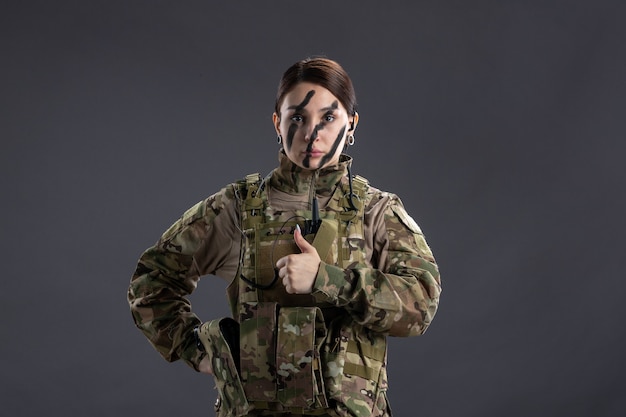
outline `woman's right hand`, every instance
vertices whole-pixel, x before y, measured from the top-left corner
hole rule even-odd
[[[202,373],[213,375],[211,361],[209,357],[210,356],[205,356],[200,362],[198,365],[198,370]]]

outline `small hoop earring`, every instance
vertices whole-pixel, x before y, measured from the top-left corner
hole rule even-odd
[[[277,137],[277,143],[280,144],[282,143],[282,137],[283,136],[279,135]]]
[[[349,146],[350,146],[354,145],[355,141],[355,139],[353,135],[349,135],[347,139],[347,142]]]

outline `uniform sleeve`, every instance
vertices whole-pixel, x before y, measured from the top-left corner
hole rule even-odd
[[[197,370],[197,366],[204,354],[197,349],[193,329],[201,321],[191,310],[191,305],[186,297],[194,291],[201,275],[213,273],[225,259],[233,242],[233,236],[223,236],[230,230],[234,230],[231,209],[234,201],[228,198],[230,193],[227,187],[220,192],[197,204],[185,212],[183,216],[164,233],[155,245],[149,248],[141,255],[136,270],[132,276],[128,292],[128,301],[135,324],[144,334],[160,354],[168,361],[182,360]]]
[[[358,323],[374,331],[381,332],[394,336],[412,336],[424,333],[434,317],[438,306],[441,289],[441,282],[437,264],[420,228],[406,212],[400,200],[395,195],[389,194],[382,198],[375,204],[384,204],[370,220],[374,235],[373,268],[363,268],[345,269],[321,262],[312,293],[319,302],[327,302],[346,309]]]

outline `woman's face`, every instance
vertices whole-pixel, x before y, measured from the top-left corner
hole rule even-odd
[[[353,131],[358,121],[358,115],[350,116],[337,97],[325,88],[319,85],[307,82],[301,82],[285,95],[280,107],[280,114],[274,113],[273,120],[278,135],[282,136],[283,148],[288,158],[295,164],[305,169],[313,170],[329,166],[338,163],[347,135]]]

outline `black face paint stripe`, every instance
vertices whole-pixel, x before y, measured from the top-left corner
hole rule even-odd
[[[319,166],[320,167],[324,166],[335,154],[342,140],[347,127],[348,126],[344,126],[339,133],[334,143],[332,148],[321,160]]]
[[[286,146],[287,150],[291,149],[293,143],[293,139],[297,130],[298,130],[298,125],[295,123],[291,123],[289,127],[286,139]],[[288,109],[293,109],[297,112],[301,111],[302,109],[306,107],[315,93],[315,90],[310,90],[306,95],[302,102],[300,104],[296,105],[289,106]]]
[[[289,106],[288,109],[294,109],[298,111],[302,110],[303,108],[307,106],[309,102],[315,93],[315,90],[310,90],[306,95],[302,102],[300,104],[296,105]]]
[[[328,122],[323,121],[315,126],[310,136],[310,140],[306,150],[307,154],[303,161],[303,165],[306,169],[310,167],[310,156],[308,155],[312,150],[314,143],[319,131],[323,130]],[[328,109],[324,115],[325,116],[332,114],[332,112],[338,108],[338,101],[335,100],[327,109]],[[329,156],[328,152],[322,159],[321,161],[320,168],[325,162],[323,161],[330,159],[334,153],[336,149],[336,145],[334,143],[334,148]],[[343,132],[339,135],[342,136]]]
[[[324,128],[328,122],[324,121],[323,121],[316,125],[311,134],[310,139],[311,139],[308,146],[307,147],[307,152],[310,152],[313,146],[314,140],[317,136],[319,131],[323,130]],[[324,117],[329,116],[327,115],[332,115],[333,111],[337,109],[338,107],[338,102],[334,101],[331,106],[326,108],[327,109],[328,109],[324,115]]]
[[[303,161],[303,163],[304,167],[309,168],[310,164],[310,157],[309,153],[312,151],[314,143],[319,131],[324,129],[325,125],[325,122],[322,122],[315,126],[311,134],[309,142],[306,149],[306,153],[307,153]]]
[[[290,150],[293,142],[293,139],[298,128],[297,124],[293,123],[289,126],[289,127],[286,139],[286,146],[287,150]]]
[[[323,130],[326,124],[325,122],[322,122],[316,125],[311,133],[309,143],[307,146],[307,152],[310,152],[312,149],[314,144],[315,138],[317,138],[319,131]]]

